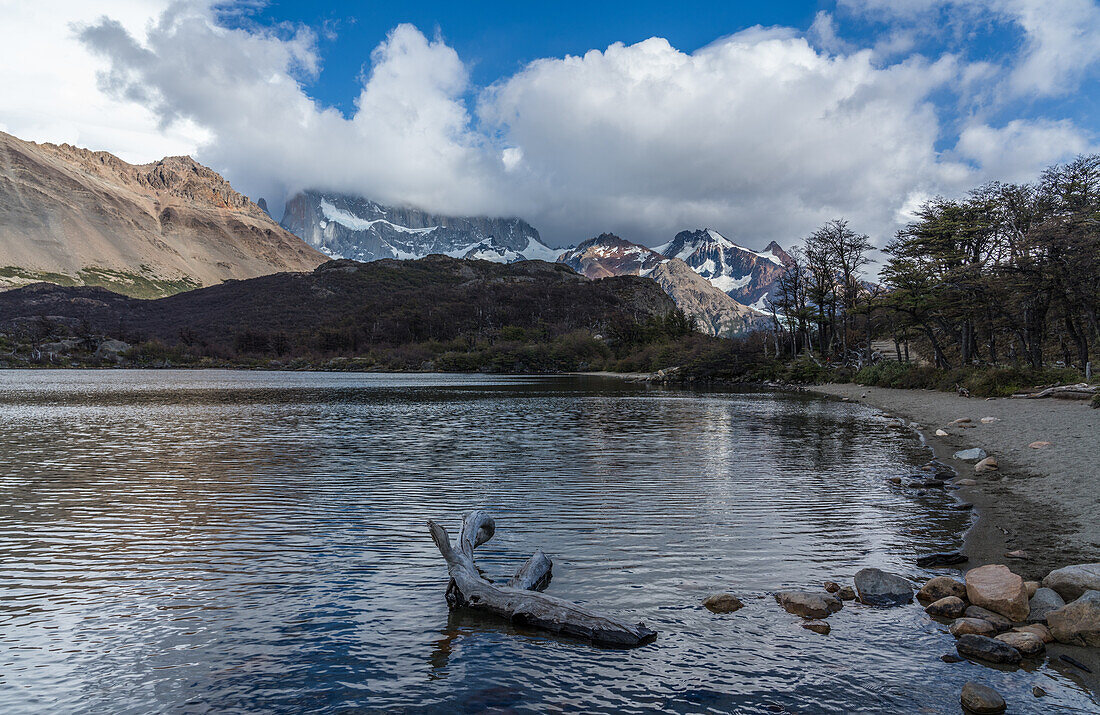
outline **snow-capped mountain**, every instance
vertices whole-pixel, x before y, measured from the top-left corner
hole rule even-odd
[[[692,231],[683,231],[677,234],[672,241],[654,249],[667,257],[681,259],[715,286],[739,302],[759,309],[764,307],[763,299],[773,290],[777,280],[784,272],[791,257],[774,241],[762,252],[756,252],[739,245],[711,228]]]
[[[281,225],[315,248],[332,257],[368,261],[384,258],[412,259],[434,254],[442,254],[458,258],[468,257],[501,262],[538,259],[553,262],[561,251],[543,245],[536,229],[518,218],[454,217],[433,214],[414,208],[386,206],[362,197],[306,191],[298,194],[287,202]]]
[[[664,258],[661,254],[644,246],[625,240],[611,233],[604,233],[565,251],[557,259],[589,278],[595,279],[618,275],[646,275]]]
[[[702,332],[720,337],[727,337],[751,331],[771,327],[771,318],[765,314],[743,305],[711,284],[680,259],[672,258],[663,258],[648,275],[659,284],[683,312],[696,318],[698,327]]]

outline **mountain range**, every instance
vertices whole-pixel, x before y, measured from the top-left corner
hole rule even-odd
[[[213,284],[277,272],[312,270],[327,258],[275,223],[267,214],[215,172],[187,157],[170,157],[146,165],[132,165],[106,152],[96,152],[63,144],[35,144],[0,132],[0,286],[12,287],[42,280],[64,285],[100,285],[131,296],[152,297]]]
[[[712,284],[742,304],[749,305],[761,310],[765,308],[763,299],[770,296],[776,282],[791,261],[791,257],[775,242],[770,243],[763,252],[755,252],[739,245],[711,228],[701,230],[680,232],[668,243],[653,249],[667,257],[681,259]]]
[[[65,286],[100,286],[136,298],[155,298],[227,281],[284,272],[307,272],[331,258],[367,262],[385,259],[417,259],[432,255],[506,263],[534,260],[562,263],[591,279],[634,275],[656,280],[684,311],[695,317],[703,332],[725,336],[764,325],[766,316],[746,306],[761,308],[790,257],[774,242],[762,253],[743,248],[712,229],[680,232],[668,243],[654,249],[606,233],[566,249],[549,248],[532,225],[519,218],[458,217],[384,204],[362,197],[307,189],[287,200],[281,221],[276,224],[262,198],[255,203],[232,188],[221,175],[187,157],[167,157],[151,164],[132,165],[111,154],[66,145],[36,144],[0,132],[0,290],[43,281]]]
[[[306,191],[295,195],[287,202],[281,225],[313,247],[331,257],[367,261],[385,258],[408,259],[440,254],[458,258],[475,258],[500,262],[513,262],[519,260],[544,260],[553,263],[559,252],[541,243],[538,231],[520,218],[456,217],[433,214],[414,208],[386,206],[366,198],[337,194]]]

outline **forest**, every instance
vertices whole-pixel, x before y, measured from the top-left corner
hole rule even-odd
[[[989,183],[958,199],[934,198],[921,205],[914,220],[897,232],[882,251],[879,283],[871,283],[860,277],[875,258],[872,242],[842,219],[829,221],[805,239],[779,283],[773,303],[776,316],[771,337],[772,356],[804,356],[819,364],[859,371],[882,356],[884,341],[898,363],[924,363],[941,371],[980,368],[1006,368],[1037,373],[1050,368],[1075,369],[1084,375],[1095,360],[1100,328],[1100,156],[1092,155],[1046,169],[1033,183]]]

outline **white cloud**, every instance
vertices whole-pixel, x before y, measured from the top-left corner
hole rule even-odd
[[[299,76],[309,77],[320,65],[310,32],[300,30],[289,34],[261,29],[226,29],[203,7],[177,8],[148,31],[143,42],[110,19],[85,28],[81,39],[98,55],[112,59],[112,70],[102,77],[102,85],[116,96],[133,98],[154,110],[163,122],[184,119],[211,130],[212,139],[198,147],[197,158],[224,172],[249,195],[277,197],[305,188],[358,192],[383,201],[412,203],[447,211],[500,211],[505,209],[489,183],[502,160],[488,158],[478,136],[469,130],[470,118],[461,97],[467,88],[467,71],[455,52],[440,40],[430,41],[411,25],[397,26],[371,55],[372,69],[356,102],[357,112],[349,120],[333,109],[320,107],[304,90]]]
[[[52,8],[0,0],[0,123],[24,138],[70,141],[142,160],[184,151],[224,173],[239,190],[272,203],[301,188],[343,191],[443,212],[523,215],[559,246],[608,230],[654,245],[679,229],[709,225],[758,247],[773,239],[789,246],[825,220],[843,215],[883,243],[916,202],[936,193],[957,194],[985,180],[1029,178],[1041,167],[1091,145],[1070,121],[1018,120],[996,125],[973,111],[953,149],[941,149],[951,131],[932,97],[951,91],[964,103],[979,103],[980,87],[1029,75],[1026,61],[1007,68],[946,53],[937,58],[907,55],[915,37],[906,26],[891,27],[867,49],[855,49],[842,38],[833,15],[819,14],[809,35],[790,28],[751,28],[686,54],[659,37],[575,56],[540,59],[488,88],[470,87],[468,68],[452,48],[408,25],[397,26],[370,56],[371,63],[351,117],[313,101],[307,84],[323,70],[312,32],[302,28],[224,27],[202,1],[157,5],[129,0],[88,11],[82,3],[55,3]],[[913,0],[891,6],[914,17],[941,7],[946,0]],[[1086,57],[1076,50],[1047,61],[1048,73],[1073,82],[1066,57]],[[1065,34],[1035,30],[1027,36],[1043,47]],[[23,66],[35,68],[29,80],[18,72]]]
[[[840,0],[840,5],[868,17],[883,20],[901,19],[935,33],[947,27],[965,42],[970,38],[970,28],[981,25],[980,20],[1012,23],[1022,32],[1023,44],[1011,57],[1012,72],[1002,78],[1007,93],[1014,97],[1055,96],[1074,91],[1100,60],[1100,5],[1094,0]],[[941,27],[940,12],[946,15],[946,23]]]
[[[842,213],[887,231],[899,204],[923,184],[941,184],[952,170],[939,164],[934,149],[939,122],[926,96],[955,75],[954,63],[917,60],[877,70],[868,51],[834,57],[823,55],[792,33],[755,29],[720,40],[693,54],[680,52],[658,37],[631,46],[617,45],[579,57],[541,60],[487,91],[478,114],[501,130],[509,143],[522,148],[528,181],[554,192],[555,202],[543,221],[560,232],[577,221],[655,240],[681,228],[706,223],[761,244],[775,238],[787,243],[817,223]]]
[[[1075,154],[1097,151],[1070,121],[1033,121],[1013,120],[1003,127],[995,128],[985,124],[974,124],[966,127],[961,133],[956,149],[959,154],[982,168],[984,174],[1008,182],[1024,182],[1034,180],[1043,169],[1058,161]]]
[[[1036,93],[1044,95],[1058,95],[1074,90],[1100,58],[1100,6],[1093,0],[1001,0],[1004,11],[1012,14],[1027,35],[1027,49],[1022,59],[1014,68],[1011,79],[1012,87],[1017,94]]]
[[[178,123],[170,127],[161,127],[155,114],[143,105],[105,95],[97,86],[96,73],[108,69],[109,61],[92,58],[77,38],[74,25],[96,21],[106,6],[81,0],[0,0],[0,123],[9,132],[27,140],[64,142],[111,151],[128,160],[142,162],[168,155],[192,152],[207,133],[190,123]],[[124,19],[126,30],[142,38],[148,25],[170,6],[169,0],[123,0],[110,4],[110,12]]]

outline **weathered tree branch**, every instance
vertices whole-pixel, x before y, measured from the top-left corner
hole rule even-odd
[[[474,511],[464,517],[457,542],[453,547],[446,528],[429,519],[428,524],[434,542],[447,563],[451,580],[446,593],[450,608],[468,607],[493,613],[521,625],[525,625],[557,634],[581,638],[602,646],[628,648],[651,642],[658,635],[641,623],[634,624],[593,611],[568,601],[536,592],[550,584],[552,562],[539,550],[523,564],[507,585],[493,584],[480,574],[473,559],[474,548],[490,539],[495,531],[495,522],[486,512]]]

